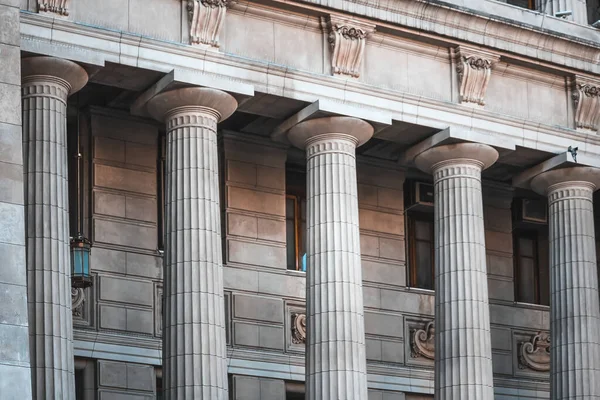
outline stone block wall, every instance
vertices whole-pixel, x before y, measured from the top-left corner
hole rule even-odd
[[[97,387],[98,400],[152,400],[156,398],[156,379],[154,367],[146,365],[102,360],[97,360]]]
[[[2,64],[0,71],[0,222],[0,252],[2,259],[0,266],[0,341],[2,345],[0,351],[0,392],[5,399],[31,399],[27,294],[27,287],[25,251],[25,225],[21,120],[20,35],[19,1],[0,0],[0,57]],[[25,386],[14,385],[14,382],[22,382]]]
[[[284,400],[286,397],[285,381],[275,379],[259,378],[248,376],[233,375],[230,379],[230,398],[233,400]]]

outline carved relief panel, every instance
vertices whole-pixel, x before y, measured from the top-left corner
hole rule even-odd
[[[328,35],[328,42],[331,52],[331,71],[333,75],[345,75],[356,78],[360,76],[365,46],[368,35],[375,31],[375,25],[369,24],[362,21],[355,20],[336,15],[330,15],[329,19],[323,19],[323,25],[324,29]]]
[[[305,307],[303,304],[289,303],[286,306],[286,324],[285,328],[286,334],[286,347],[288,351],[304,352],[307,338],[307,323]]]
[[[433,319],[426,320],[424,319],[406,319],[405,326],[405,331],[408,336],[406,352],[407,352],[406,361],[407,365],[413,365],[425,367],[433,367],[435,355],[435,323]]]
[[[484,106],[485,104],[485,97],[488,85],[491,78],[493,66],[499,61],[500,57],[492,53],[460,45],[457,49],[457,72],[459,84],[459,103]]]
[[[38,8],[38,12],[43,13],[50,13],[56,16],[69,16],[69,11],[68,7],[69,7],[70,0],[38,0],[37,3]]]
[[[521,341],[519,344],[518,349],[519,369],[528,369],[539,372],[550,372],[550,335],[546,332],[539,332],[536,334],[531,336],[529,340]]]
[[[575,106],[575,125],[577,129],[587,130],[595,132],[598,130],[598,125],[600,121],[600,80],[591,79],[587,77],[580,76],[576,76],[574,88],[572,96]]]
[[[95,297],[95,293],[94,289],[97,281],[95,274],[92,276],[93,286],[83,289],[84,288],[71,288],[72,313],[73,327],[94,327],[95,325],[94,317]]]
[[[190,45],[203,45],[209,48],[219,49],[219,35],[224,23],[227,9],[234,1],[232,0],[187,0],[187,6],[189,25]]]

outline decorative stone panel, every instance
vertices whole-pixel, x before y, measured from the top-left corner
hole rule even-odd
[[[286,303],[286,347],[288,351],[300,352],[304,352],[306,347],[307,332],[306,327],[306,310],[304,304],[292,303]]]
[[[225,20],[226,12],[228,6],[234,2],[231,0],[187,0],[187,6],[190,30],[189,33],[191,45],[202,45],[215,49],[219,47],[219,35]]]
[[[457,71],[459,83],[459,96],[460,102],[464,104],[485,105],[485,94],[490,80],[493,67],[499,61],[500,57],[495,54],[477,49],[463,46],[457,47]]]
[[[433,361],[435,357],[435,324],[433,320],[428,322],[420,329],[412,329],[411,334],[411,356],[414,358],[422,357]]]
[[[575,104],[575,124],[577,129],[582,129],[586,130],[597,131],[600,117],[600,80],[597,80],[586,77],[576,76],[575,81],[575,85],[572,96]]]
[[[56,15],[65,16],[69,15],[68,5],[69,7],[70,0],[38,0],[37,2],[38,8],[38,12],[43,13],[51,13]]]
[[[292,344],[306,344],[306,314],[302,313],[293,313],[291,317],[292,317],[292,323],[291,327],[292,335]]]
[[[523,341],[519,343],[519,368],[524,369],[528,368],[534,371],[542,372],[546,372],[550,371],[550,335],[546,332],[538,332],[537,334],[532,336],[529,341]]]
[[[163,297],[163,283],[156,282],[154,286],[154,309],[155,331],[155,336],[162,337],[163,327],[163,306],[164,302]]]
[[[348,75],[355,78],[359,77],[366,43],[367,36],[375,31],[375,25],[370,24],[336,15],[330,15],[328,20],[324,20],[324,27],[328,33],[328,40],[331,50],[331,66],[333,75]]]
[[[72,318],[74,327],[91,327],[95,326],[94,321],[94,307],[95,303],[94,294],[95,293],[94,289],[96,281],[94,274],[92,277],[93,282],[92,286],[84,289],[82,288],[71,288],[72,314]]]

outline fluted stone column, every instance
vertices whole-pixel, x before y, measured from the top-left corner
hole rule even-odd
[[[68,96],[82,88],[87,82],[88,76],[84,69],[71,61],[49,57],[34,57],[22,59],[22,112],[24,173],[25,183],[27,267],[30,345],[33,392],[35,399],[75,399],[70,267],[68,185],[67,135],[66,123]]]
[[[167,135],[166,166],[166,231],[164,273],[163,380],[165,399],[227,400],[228,392],[221,233],[219,197],[217,134],[217,123],[229,117],[236,110],[237,102],[230,94],[217,90],[195,87],[174,90],[160,94],[149,102],[148,109],[155,118],[166,121]]]
[[[493,400],[494,396],[486,260],[481,178],[481,172],[496,161],[499,153],[490,146],[472,143],[462,143],[431,148],[418,155],[414,161],[422,171],[433,173],[435,202],[435,400]]]
[[[359,119],[344,117],[330,117],[310,120],[296,125],[288,134],[290,141],[298,147],[306,149],[307,161],[307,228],[308,232],[307,251],[307,314],[306,395],[308,400],[367,400],[367,387],[362,282],[356,173],[355,148],[369,139],[373,133],[371,125]]]
[[[536,10],[554,16],[557,12],[572,11],[572,15],[565,17],[566,19],[582,25],[588,25],[587,7],[586,0],[536,0]]]
[[[551,379],[551,400],[559,400],[600,399],[600,313],[594,227],[593,194],[600,182],[600,169],[585,167],[574,167],[548,171],[539,175],[532,180],[532,188],[542,194],[547,194],[549,209],[550,275]]]

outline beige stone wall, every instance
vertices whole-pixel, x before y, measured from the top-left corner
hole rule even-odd
[[[97,320],[96,325],[99,330],[117,331],[127,334],[154,336],[158,334],[157,329],[160,317],[155,310],[157,289],[161,287],[162,271],[162,260],[157,251],[158,238],[157,225],[157,154],[158,132],[157,126],[123,116],[114,116],[102,110],[93,109],[89,116],[91,134],[92,154],[91,211],[93,248],[91,261],[93,270],[97,275],[95,281]]]

